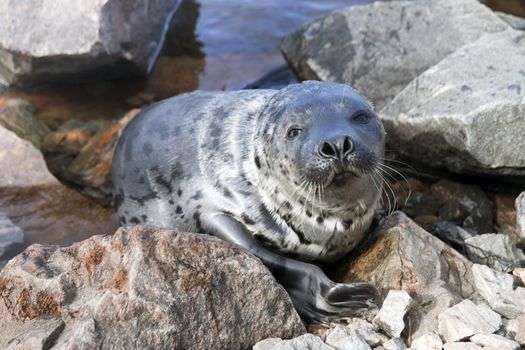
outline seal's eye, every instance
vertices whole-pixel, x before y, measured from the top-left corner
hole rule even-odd
[[[296,137],[301,133],[303,132],[303,128],[293,127],[289,129],[287,133],[287,137],[288,139],[292,139]]]
[[[369,122],[370,118],[367,114],[362,113],[358,113],[352,117],[352,120],[358,123],[365,124]]]

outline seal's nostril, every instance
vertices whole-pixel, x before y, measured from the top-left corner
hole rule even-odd
[[[320,155],[326,158],[337,158],[337,151],[334,145],[330,142],[326,141],[322,142],[319,148],[319,151]]]
[[[349,136],[348,136],[344,138],[342,150],[343,155],[346,155],[352,152],[353,152],[353,144]]]

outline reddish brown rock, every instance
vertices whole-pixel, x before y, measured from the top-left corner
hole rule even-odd
[[[129,122],[137,115],[140,110],[134,109],[128,112],[124,117],[108,129],[99,131],[81,150],[79,154],[71,164],[64,175],[67,179],[82,186],[106,190],[111,189],[111,167],[112,159],[116,145],[122,131]]]
[[[494,198],[496,218],[495,217],[496,228],[497,232],[507,234],[514,242],[518,242],[520,240],[518,235],[517,228],[517,216],[515,207],[515,203],[517,196],[508,194],[497,194]]]
[[[305,329],[286,292],[276,281],[264,265],[252,255],[240,248],[206,235],[186,234],[171,230],[137,226],[129,229],[120,229],[112,236],[96,236],[67,248],[52,246],[34,245],[10,261],[0,275],[0,310],[6,310],[5,317],[0,318],[0,330],[4,323],[15,322],[22,324],[47,317],[59,318],[66,324],[56,341],[56,347],[70,349],[75,344],[83,343],[86,349],[134,348],[147,349],[204,349],[213,344],[214,348],[245,349],[268,337],[290,338],[304,333]]]

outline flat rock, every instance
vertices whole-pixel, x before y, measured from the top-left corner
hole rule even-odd
[[[439,332],[442,338],[447,342],[455,342],[469,337],[476,334],[490,334],[499,329],[501,325],[501,317],[496,313],[486,306],[482,304],[478,305],[469,300],[463,300],[463,301],[445,311],[439,315]]]
[[[390,337],[400,337],[401,333],[405,327],[405,324],[403,318],[413,304],[413,300],[408,293],[404,291],[390,290],[387,295],[386,299],[384,300],[381,308],[372,322],[385,331]]]
[[[333,276],[335,280],[343,282],[362,281],[372,282],[384,296],[391,289],[407,291],[414,298],[416,305],[409,313],[412,335],[415,338],[420,335],[437,330],[438,324],[438,315],[474,292],[470,275],[471,263],[456,251],[420,227],[402,213],[396,211],[379,226],[360,247],[356,252],[352,253]]]
[[[36,148],[41,149],[42,147],[43,139],[50,131],[47,125],[42,122],[35,114],[36,111],[34,107],[26,101],[19,99],[9,99],[4,107],[0,109],[0,125],[16,134],[20,137],[31,142]]]
[[[443,343],[439,335],[435,333],[428,333],[420,336],[412,340],[411,346],[413,349],[422,350],[441,350],[443,346]]]
[[[457,173],[469,173],[491,175],[525,175],[525,140],[522,136],[525,132],[525,121],[522,117],[525,112],[525,102],[522,91],[525,84],[525,70],[523,66],[523,58],[525,54],[525,33],[513,30],[508,30],[503,32],[485,35],[476,41],[461,48],[449,55],[440,62],[417,77],[397,95],[393,101],[379,112],[389,136],[388,143],[405,156],[415,159],[432,167],[441,167]],[[505,57],[505,64],[501,65],[501,57]]]
[[[472,237],[465,240],[465,244],[466,252],[470,260],[477,263],[485,264],[499,271],[507,272],[511,272],[516,265],[525,260],[525,254],[521,250],[517,248],[515,244],[510,237],[504,234],[484,234]]]
[[[495,334],[478,334],[471,337],[470,340],[474,343],[483,347],[491,347],[495,349],[506,350],[518,350],[521,346],[516,342],[499,335]]]
[[[0,127],[0,182],[2,188],[0,192],[0,212],[4,213],[12,223],[21,229],[25,234],[24,241],[20,248],[36,242],[58,244],[64,244],[84,239],[94,234],[115,232],[117,225],[111,212],[93,203],[81,195],[61,184],[48,170],[42,155],[31,143],[20,138],[12,132]]]
[[[435,1],[406,1],[376,2],[370,5],[354,6],[334,12],[324,17],[317,19],[285,37],[281,45],[281,50],[300,78],[304,80],[326,80],[349,84],[363,93],[380,108],[385,105],[414,78],[460,47],[477,39],[484,34],[511,28],[489,9],[477,1],[471,0],[437,0]]]
[[[253,348],[253,350],[302,350],[306,349],[311,350],[334,350],[334,348],[324,343],[319,337],[309,334],[305,334],[296,338],[288,340],[284,340],[279,338],[272,338],[263,340],[257,343]]]
[[[135,74],[144,74],[150,71],[162,47],[167,29],[181,2],[180,0],[155,0],[147,2],[137,1],[112,0],[90,1],[45,0],[41,1],[4,1],[0,3],[0,74],[11,84],[34,84],[51,80],[88,79],[96,76],[105,78]]]
[[[502,273],[484,265],[475,264],[472,268],[472,274],[475,288],[490,306],[493,310],[510,319],[516,318],[525,312],[525,288],[519,287],[513,291],[513,278],[510,274]]]
[[[119,229],[113,236],[95,236],[66,248],[56,246],[34,245],[10,261],[0,274],[0,301],[7,310],[7,320],[24,321],[52,316],[63,320],[66,326],[56,341],[56,348],[68,348],[78,340],[86,344],[85,349],[135,348],[146,349],[201,349],[213,344],[215,348],[244,349],[269,336],[288,338],[304,333],[305,329],[286,292],[275,280],[266,267],[256,258],[242,249],[207,235],[186,234],[175,231],[149,227],[137,226],[129,229]]]
[[[525,241],[525,192],[524,190],[517,198],[515,204],[516,208],[516,212],[517,232],[519,237],[521,241]]]
[[[83,186],[99,189],[109,194],[111,190],[111,167],[114,151],[119,137],[125,127],[140,111],[139,109],[132,109],[116,123],[110,127],[104,130],[100,130],[97,134],[84,145],[77,156],[64,173],[64,177],[68,180]]]

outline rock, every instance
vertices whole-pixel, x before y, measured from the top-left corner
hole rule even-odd
[[[302,350],[306,349],[311,350],[334,350],[334,348],[324,343],[319,337],[309,334],[305,334],[301,336],[293,339],[287,340],[283,340],[279,338],[271,338],[263,340],[257,343],[253,348],[253,350]]]
[[[519,249],[515,245],[509,236],[502,234],[485,234],[466,239],[465,244],[467,254],[470,260],[477,263],[485,264],[499,271],[508,272],[512,271],[514,267],[524,260],[525,262],[525,254]]]
[[[298,80],[293,71],[287,64],[285,64],[271,70],[258,79],[246,85],[243,89],[281,89],[291,84],[298,83]]]
[[[19,85],[61,80],[106,78],[136,74],[143,74],[150,72],[163,45],[166,33],[172,19],[181,2],[180,0],[153,0],[146,3],[141,1],[105,0],[76,3],[64,0],[58,3],[53,0],[34,2],[16,2],[10,1],[0,3],[0,72],[10,83]],[[58,5],[61,11],[56,11]]]
[[[513,28],[519,30],[525,30],[525,18],[516,16],[502,12],[495,12],[499,17]]]
[[[469,300],[463,300],[463,301],[445,311],[439,315],[439,332],[442,338],[447,342],[455,342],[466,338],[476,334],[489,334],[499,329],[501,322],[501,317],[487,307],[482,304],[478,305]]]
[[[453,172],[489,175],[525,175],[525,169],[525,140],[522,136],[525,132],[525,120],[521,117],[525,110],[525,102],[521,91],[525,83],[525,71],[522,64],[525,53],[525,33],[512,30],[485,35],[473,43],[465,46],[445,58],[440,62],[420,75],[401,91],[390,104],[379,112],[389,136],[388,143],[400,153],[434,167],[443,167]],[[500,65],[501,57],[505,57],[505,65]]]
[[[371,350],[371,348],[364,338],[359,335],[356,331],[340,325],[336,325],[336,327],[329,330],[326,334],[326,344],[330,345],[336,349],[345,350]]]
[[[378,332],[378,327],[367,321],[359,318],[353,318],[347,323],[347,328],[348,328],[354,331],[364,339],[370,347],[375,347],[380,345],[388,341],[388,338],[382,334]]]
[[[473,235],[459,226],[453,223],[446,221],[437,221],[429,225],[429,231],[441,240],[445,242],[454,247],[464,248],[464,241],[468,238],[474,237]]]
[[[453,343],[448,343],[444,344],[443,349],[444,350],[482,350],[482,347],[470,342],[451,342]]]
[[[400,212],[395,212],[383,222],[379,226],[360,247],[345,260],[333,276],[334,280],[342,282],[365,281],[373,283],[383,295],[390,289],[409,291],[417,305],[410,310],[411,331],[414,338],[437,329],[438,323],[438,315],[474,292],[470,276],[471,263],[465,258],[438,239],[424,230]]]
[[[61,318],[65,324],[64,332],[57,339],[57,349],[72,343],[73,335],[87,343],[98,344],[103,342],[103,348],[137,348],[146,349],[169,348],[201,349],[213,344],[215,348],[244,349],[269,336],[287,338],[297,336],[306,331],[285,290],[278,284],[265,266],[257,258],[238,247],[206,235],[188,234],[157,228],[137,226],[129,229],[119,229],[113,236],[95,236],[66,248],[54,246],[34,245],[10,261],[0,274],[0,301],[7,309],[7,319],[20,321],[50,316]]]
[[[0,125],[13,132],[20,137],[31,142],[36,147],[40,149],[42,148],[42,141],[46,134],[50,132],[50,129],[36,116],[34,107],[26,101],[19,99],[9,99],[4,107],[0,109]]]
[[[79,154],[68,168],[64,176],[68,180],[80,185],[98,189],[106,193],[111,193],[111,167],[114,151],[119,137],[122,131],[129,122],[139,113],[139,109],[133,109],[111,127],[105,130],[99,132],[81,149]]]
[[[488,335],[484,334],[477,334],[470,338],[471,341],[476,344],[483,347],[493,347],[494,349],[507,350],[519,350],[520,346],[517,342],[511,340],[499,335],[493,334]]]
[[[516,328],[515,335],[514,339],[521,345],[525,345],[525,314],[522,315],[516,319]]]
[[[441,339],[438,334],[432,333],[426,333],[414,339],[411,344],[411,348],[419,350],[441,350],[443,346],[443,343]]]
[[[472,273],[474,284],[476,289],[492,308],[495,311],[510,319],[515,318],[525,312],[525,288],[519,287],[513,291],[513,279],[511,275],[494,270],[484,265],[475,264],[472,268]]]
[[[525,286],[525,268],[515,268],[512,273],[513,275],[514,276],[518,278],[522,286]]]
[[[379,109],[385,105],[414,78],[460,47],[477,39],[484,34],[504,30],[510,27],[488,8],[473,0],[441,0],[424,2],[406,1],[378,2],[363,6],[354,6],[331,13],[306,25],[299,30],[286,36],[281,45],[281,50],[300,78],[304,80],[326,80],[349,84],[365,94]]]
[[[498,194],[494,196],[494,200],[496,212],[496,226],[497,232],[504,233],[510,237],[513,241],[518,243],[520,239],[517,232],[516,221],[516,211],[515,206],[516,196],[508,194]]]
[[[516,208],[517,222],[517,233],[519,237],[521,242],[525,241],[525,192],[522,192],[517,198],[515,204]]]
[[[391,337],[400,337],[401,333],[405,327],[405,324],[403,318],[413,304],[413,300],[408,293],[404,291],[390,290],[379,312],[372,322],[381,328]]]
[[[24,236],[24,232],[18,227],[12,223],[9,219],[4,213],[0,212],[0,260],[12,244],[19,244],[23,242]]]
[[[441,180],[430,186],[430,192],[435,199],[441,204],[438,215],[442,220],[451,221],[462,226],[465,230],[474,235],[493,232],[493,209],[491,201],[483,191],[478,186],[464,185],[459,183],[446,180]]]
[[[95,120],[84,122],[77,119],[70,119],[65,123],[56,131],[48,133],[44,138],[43,149],[46,152],[53,153],[61,153],[71,155],[77,155],[83,147],[96,133],[109,127],[111,122],[104,120]]]
[[[22,140],[12,132],[0,127],[0,183],[2,187],[0,194],[0,210],[17,226],[25,233],[24,244],[20,246],[18,251],[27,245],[38,242],[43,243],[64,244],[83,239],[97,233],[106,233],[113,232],[117,226],[111,212],[91,202],[76,192],[67,188],[48,172],[43,156],[30,142]]]
[[[5,350],[47,349],[50,349],[55,343],[58,337],[64,329],[65,324],[61,319],[55,318],[45,318],[37,320],[33,320],[21,325],[20,329],[17,329],[17,333],[14,337],[10,339]]]
[[[407,347],[403,340],[400,338],[393,338],[383,344],[383,347],[388,350],[402,350],[407,349]]]

